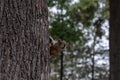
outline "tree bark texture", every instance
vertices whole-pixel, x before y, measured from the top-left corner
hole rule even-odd
[[[110,0],[110,80],[120,80],[120,0]]]
[[[47,4],[46,0],[0,0],[0,80],[49,80],[49,64],[48,60],[49,56],[49,41],[48,22],[48,13]]]

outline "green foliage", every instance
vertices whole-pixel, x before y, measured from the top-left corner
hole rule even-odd
[[[72,41],[72,42],[76,42],[77,40],[79,40],[79,36],[82,35],[82,34],[80,30],[75,30],[74,26],[72,26],[72,24],[69,24],[69,21],[65,21],[63,23],[60,23],[58,20],[53,22],[51,25],[53,25],[52,28],[50,29],[51,34],[53,37],[58,39],[58,38],[61,38],[64,39],[65,41],[68,41],[71,42]],[[75,37],[73,38],[73,37]],[[62,24],[62,25],[61,25]],[[69,25],[68,24],[69,24]],[[69,25],[70,25],[70,26]]]
[[[72,3],[72,0],[48,0],[49,9],[56,8],[56,10],[48,10],[50,11],[49,16],[50,28],[50,32],[52,36],[54,39],[58,39],[61,38],[67,42],[67,49],[68,50],[64,51],[64,76],[65,74],[64,79],[68,79],[68,80],[72,79],[73,80],[78,79],[78,80],[82,79],[89,80],[91,79],[91,69],[92,62],[91,58],[94,52],[96,57],[97,54],[101,54],[101,51],[105,50],[103,49],[105,48],[100,47],[100,45],[98,49],[95,49],[96,46],[100,44],[102,38],[105,34],[103,27],[103,25],[105,22],[109,17],[109,13],[108,8],[109,8],[108,4],[108,0],[79,0],[78,2],[74,3]],[[51,64],[53,73],[54,72],[56,72],[56,74],[52,75],[52,79],[57,79],[59,78],[59,74],[60,68],[58,67],[60,64],[60,57],[58,54],[58,57],[54,58],[52,61],[53,64]],[[101,66],[102,71],[96,67],[96,73],[97,71],[100,76],[98,76],[97,76],[96,80],[100,80],[99,79],[101,75],[103,78],[103,76],[107,79],[109,77],[101,74],[108,71],[109,70],[104,67],[105,66]],[[80,76],[77,76],[78,75]]]
[[[78,3],[73,4],[75,5],[70,6],[68,11],[68,15],[70,15],[70,18],[74,20],[73,21],[77,23],[82,22],[82,24],[83,24],[87,27],[91,25],[91,21],[94,17],[94,14],[95,12],[98,8],[98,4],[96,0],[88,1],[90,0],[82,0]]]

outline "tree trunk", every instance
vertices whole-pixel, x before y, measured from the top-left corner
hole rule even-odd
[[[0,80],[49,80],[49,64],[48,60],[49,56],[49,41],[48,22],[48,13],[47,4],[46,0],[0,0]]]
[[[120,80],[120,0],[110,0],[110,80]]]

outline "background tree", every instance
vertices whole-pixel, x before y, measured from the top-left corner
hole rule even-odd
[[[49,9],[50,13],[49,14],[50,27],[51,35],[55,38],[53,39],[57,39],[62,36],[62,37],[68,44],[67,50],[65,51],[64,52],[64,79],[75,80],[83,79],[84,80],[88,80],[92,79],[92,75],[94,71],[95,75],[93,76],[95,80],[101,80],[99,79],[105,80],[103,79],[107,80],[109,72],[107,71],[109,70],[108,63],[108,48],[105,44],[107,43],[103,43],[103,39],[106,39],[108,35],[107,31],[108,29],[108,25],[106,25],[108,22],[109,15],[108,8],[109,8],[108,4],[108,0],[77,0],[76,2],[72,0],[65,0],[61,2],[61,0],[58,1],[54,0],[48,0]],[[59,78],[60,74],[59,71],[60,73],[60,56],[57,56],[51,65],[52,67],[51,74],[52,79],[55,80]],[[63,11],[61,14],[61,7]],[[104,62],[101,60],[105,60]],[[92,67],[93,65],[94,63],[94,67]],[[62,16],[62,21],[61,19]],[[98,63],[101,62],[103,63]],[[93,58],[94,56],[94,60]]]
[[[118,0],[113,0],[115,1],[111,0],[110,1],[110,80],[120,80],[120,59],[119,61],[120,57],[120,36],[119,38],[120,34],[120,14],[119,16],[120,12],[119,10],[120,8],[120,1]]]
[[[49,78],[49,64],[48,60],[49,56],[49,41],[48,22],[48,13],[47,4],[46,0],[0,0],[0,80],[48,80]]]

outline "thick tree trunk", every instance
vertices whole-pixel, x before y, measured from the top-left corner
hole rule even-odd
[[[48,80],[49,78],[49,66],[48,62],[49,54],[49,41],[48,22],[48,12],[46,0],[0,0],[0,80]]]
[[[110,80],[120,80],[120,0],[110,0]]]

